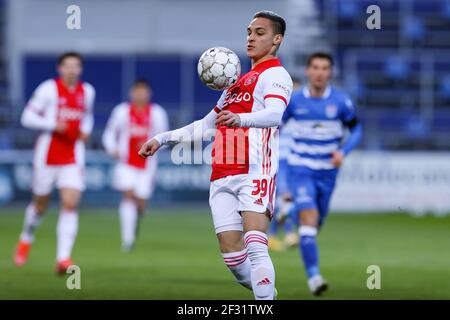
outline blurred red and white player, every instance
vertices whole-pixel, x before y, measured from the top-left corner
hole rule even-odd
[[[197,132],[203,133],[210,128],[215,132],[212,155],[213,160],[210,190],[210,203],[213,220],[224,262],[242,285],[252,290],[256,299],[275,299],[275,272],[268,250],[266,234],[273,210],[274,180],[278,165],[278,128],[292,92],[292,79],[276,57],[276,53],[283,39],[286,26],[284,19],[275,13],[268,11],[263,11],[255,14],[247,30],[247,56],[252,60],[252,69],[238,79],[234,85],[224,91],[215,108],[204,118],[180,129],[157,135],[143,146],[139,153],[144,157],[151,156],[164,144],[198,139]]]
[[[168,130],[168,119],[165,110],[158,104],[151,102],[152,90],[148,82],[144,80],[136,80],[130,91],[130,102],[121,103],[114,108],[110,117],[103,135],[103,145],[108,153],[118,160],[114,170],[113,185],[116,189],[122,192],[123,197],[119,207],[123,251],[130,251],[134,245],[140,221],[145,211],[146,201],[150,198],[154,188],[154,178],[157,165],[157,159],[144,159],[139,156],[138,152],[142,145],[152,136]]]
[[[72,248],[76,238],[78,227],[78,214],[77,209],[81,196],[81,192],[85,189],[84,178],[85,144],[93,128],[93,107],[95,96],[95,90],[91,85],[80,80],[83,66],[83,60],[80,54],[72,51],[59,56],[57,67],[59,78],[46,80],[37,87],[22,114],[21,121],[22,125],[27,128],[42,131],[36,142],[33,163],[33,174],[32,187],[33,199],[26,209],[23,229],[14,257],[14,261],[17,266],[25,265],[34,237],[34,233],[47,209],[51,193],[56,184],[61,201],[60,210],[57,226],[57,262],[56,271],[62,275],[72,263],[71,256]]]

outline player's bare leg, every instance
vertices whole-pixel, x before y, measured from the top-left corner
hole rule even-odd
[[[300,242],[299,245],[300,251],[308,278],[308,285],[311,292],[315,295],[320,295],[328,288],[328,284],[322,277],[320,273],[319,266],[318,248],[316,238],[318,230],[319,212],[315,209],[305,209],[299,213],[301,225],[299,229]]]
[[[222,253],[229,253],[243,250],[244,248],[244,244],[242,236],[243,233],[240,231],[226,231],[218,234],[217,237],[219,241],[220,249]]]
[[[138,205],[136,199],[132,190],[127,191],[123,192],[123,196],[119,208],[120,223],[121,229],[122,247],[123,251],[128,252],[132,250],[134,245],[136,234],[136,229],[138,217]]]
[[[62,188],[59,190],[61,205],[57,226],[57,262],[56,271],[60,274],[64,274],[69,266],[73,264],[71,257],[72,250],[78,231],[78,214],[77,210],[81,197],[81,193],[79,190],[70,188]]]
[[[244,232],[244,241],[251,264],[251,279],[253,291],[256,299],[259,300],[273,300],[275,298],[275,273],[273,264],[269,255],[268,246],[268,239],[266,234],[270,221],[268,214],[264,214],[255,212],[246,211],[242,213]]]
[[[37,228],[40,224],[43,216],[48,206],[50,195],[46,195],[42,196],[34,195],[33,200],[27,207],[25,211],[25,216],[23,228],[16,250],[14,257],[14,262],[18,267],[23,266],[26,262],[28,258],[29,253],[32,244],[34,240],[34,235]]]

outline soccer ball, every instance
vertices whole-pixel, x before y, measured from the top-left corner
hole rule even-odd
[[[241,67],[240,61],[237,55],[230,49],[223,47],[214,47],[205,51],[201,56],[198,62],[197,69],[200,80],[208,87],[214,90],[224,90],[231,86],[236,82],[240,75]]]

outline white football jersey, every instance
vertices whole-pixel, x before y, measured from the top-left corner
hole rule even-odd
[[[85,157],[85,147],[83,141],[79,139],[79,133],[90,134],[94,126],[93,112],[93,108],[95,97],[95,89],[88,83],[79,81],[74,88],[70,89],[65,86],[61,79],[49,79],[40,84],[35,90],[31,98],[24,109],[21,119],[22,125],[28,128],[42,131],[35,144],[34,166],[39,167],[49,165],[58,165],[77,164],[84,165]],[[65,122],[67,126],[67,130],[63,133],[56,133],[54,130],[58,122]]]
[[[221,125],[217,129],[212,152],[213,159],[211,181],[227,176],[241,174],[258,174],[272,176],[276,174],[278,167],[278,156],[279,152],[278,137],[278,127],[262,128],[230,128]],[[223,110],[228,110],[234,113],[246,113],[259,111],[265,108],[265,100],[269,98],[281,99],[285,108],[289,102],[292,91],[292,79],[278,59],[274,58],[257,64],[252,70],[239,78],[237,82],[223,93],[215,108],[216,112]]]
[[[157,134],[164,132],[168,130],[168,119],[166,111],[158,104],[152,103],[141,109],[131,105],[130,103],[125,102],[116,106],[113,110],[109,119],[102,138],[104,147],[108,153],[112,155],[116,154],[120,157],[120,162],[127,164],[136,168],[143,169],[153,162],[156,166],[156,159],[149,157],[146,159],[141,158],[138,154],[141,145],[149,139]]]

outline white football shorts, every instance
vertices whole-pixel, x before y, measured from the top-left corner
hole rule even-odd
[[[274,208],[273,201],[273,197],[275,193],[275,183],[274,178],[266,175],[246,174],[241,174],[237,175],[229,176],[212,181],[210,187],[210,196],[209,201],[216,234],[226,231],[236,230],[243,231],[241,212],[246,211],[257,212],[263,214],[268,213],[271,220]]]
[[[83,192],[85,188],[84,177],[84,168],[77,164],[69,164],[67,165],[44,165],[33,168],[32,190],[35,195],[42,196],[49,195],[52,191],[55,184],[58,189],[66,188],[75,189]]]
[[[148,199],[152,195],[154,188],[154,175],[155,170],[150,166],[144,169],[137,168],[123,163],[117,163],[114,170],[113,181],[113,187],[117,190],[123,192],[129,191],[133,191],[135,196],[141,199]]]

